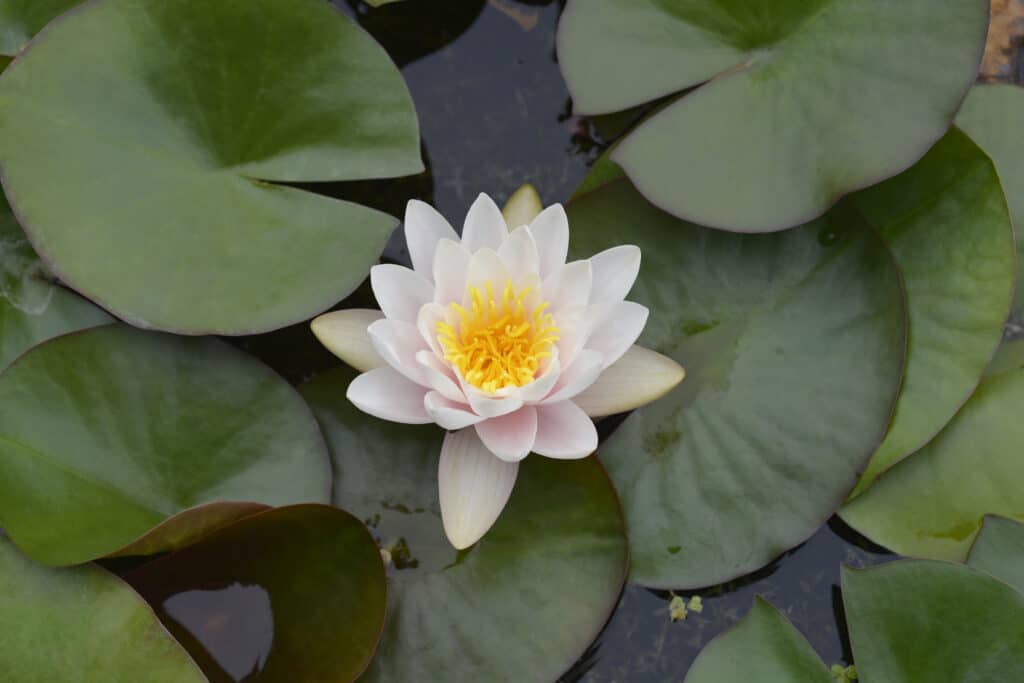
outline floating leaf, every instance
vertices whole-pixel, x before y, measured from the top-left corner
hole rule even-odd
[[[341,367],[302,387],[323,427],[336,468],[334,501],[365,519],[391,559],[390,607],[379,651],[361,681],[487,680],[494,681],[555,680],[591,644],[614,608],[626,574],[627,550],[623,521],[614,490],[597,460],[559,461],[533,456],[523,462],[511,500],[497,523],[477,545],[459,553],[444,537],[437,495],[437,470],[443,432],[435,427],[395,425],[369,418],[346,401],[345,389],[356,373]]]
[[[25,558],[7,539],[0,537],[0,663],[4,679],[24,683],[74,680],[110,683],[206,683],[196,665],[163,627],[148,606],[121,580],[98,567],[90,565],[57,569],[42,567]]]
[[[189,547],[146,564],[126,577],[153,606],[160,618],[194,657],[212,682],[301,681],[305,683],[341,683],[355,680],[368,664],[381,633],[386,608],[386,582],[378,546],[360,521],[340,509],[319,505],[299,505],[266,510],[217,531]]]
[[[74,564],[112,554],[142,554],[180,548],[216,527],[271,505],[327,501],[331,476],[322,436],[311,413],[295,391],[267,367],[218,340],[179,338],[111,325],[53,339],[25,354],[0,376],[0,522],[19,546],[33,559],[51,565]]]
[[[1024,525],[1002,517],[987,515],[981,531],[975,540],[968,557],[968,565],[986,572],[1024,593]]]
[[[1024,226],[1024,140],[1019,134],[1020,124],[1024,116],[1024,89],[1007,85],[981,85],[975,87],[968,96],[957,118],[957,125],[985,150],[995,163],[1002,181],[1015,226]],[[1018,271],[1014,310],[1014,318],[1024,318],[1024,267]],[[1018,261],[1024,262],[1024,235],[1017,242]]]
[[[829,671],[810,645],[785,617],[761,597],[756,597],[750,611],[742,621],[710,642],[696,658],[685,679],[685,683],[737,683],[749,681],[760,683],[832,683]]]
[[[47,23],[67,10],[82,3],[82,0],[0,0],[0,55],[14,57]]]
[[[874,184],[909,167],[945,133],[977,73],[985,42],[988,19],[988,0],[866,0],[858,2],[827,0],[760,0],[744,3],[722,0],[572,0],[562,16],[558,39],[559,60],[578,112],[594,114],[621,110],[696,87],[646,120],[620,144],[613,155],[647,199],[678,216],[724,229],[755,232],[786,228],[819,216],[844,194]]]
[[[873,541],[903,555],[947,560],[964,561],[986,514],[997,514],[1024,521],[1024,460],[1021,456],[1021,445],[1024,441],[1024,426],[1018,418],[1024,399],[1024,370],[1019,362],[1024,359],[1024,342],[1012,342],[1001,348],[993,364],[999,371],[986,377],[959,413],[941,433],[921,450],[891,469],[864,494],[843,507],[840,514],[849,525]]]
[[[633,580],[651,586],[683,588],[716,584],[753,571],[809,537],[837,509],[883,436],[900,381],[905,333],[903,298],[897,271],[882,241],[864,227],[857,213],[837,213],[798,229],[772,235],[744,236],[701,228],[681,221],[651,206],[623,179],[580,197],[569,205],[574,253],[595,253],[619,243],[638,243],[645,259],[631,298],[651,308],[650,321],[639,343],[670,356],[689,370],[687,381],[667,397],[634,413],[598,451],[622,497],[630,532]]]
[[[1005,584],[983,573],[961,565],[929,561],[900,561],[870,569],[858,570],[844,569],[842,580],[843,601],[859,678],[864,683],[954,681],[1019,681],[1024,677],[1024,596]]]
[[[238,334],[268,330],[307,319],[343,298],[362,281],[398,221],[376,210],[272,183],[395,177],[422,171],[416,117],[401,75],[381,48],[357,26],[322,0],[97,0],[56,20],[0,78],[0,159],[8,195],[34,245],[60,279],[134,325],[190,333]]]
[[[997,172],[988,157],[960,131],[954,129],[910,170],[850,199],[882,236],[894,254],[906,287],[909,322],[907,365],[894,420],[884,441],[873,457],[852,495],[863,493],[879,475],[929,441],[954,416],[973,391],[999,345],[1009,311],[1016,266],[1012,225]]]
[[[112,322],[108,315],[87,301],[54,284],[25,237],[10,211],[2,194],[0,194],[0,371],[25,351],[43,341],[65,333]]]

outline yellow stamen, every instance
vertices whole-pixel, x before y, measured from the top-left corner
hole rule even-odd
[[[440,320],[436,326],[437,338],[445,353],[445,359],[458,369],[468,383],[488,393],[494,393],[509,386],[523,386],[533,381],[540,370],[542,360],[551,357],[551,347],[558,339],[559,330],[552,314],[546,312],[550,304],[546,301],[529,311],[526,299],[534,290],[528,286],[517,292],[511,281],[507,282],[496,300],[492,284],[489,280],[484,285],[484,292],[475,286],[468,289],[468,309],[454,302],[449,306],[458,316],[454,326]]]

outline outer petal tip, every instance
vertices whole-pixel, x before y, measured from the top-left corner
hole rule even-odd
[[[348,309],[324,314],[311,321],[311,330],[320,342],[330,351],[346,363],[362,373],[385,365],[385,362],[373,347],[368,331],[369,326],[384,317],[382,311],[366,309]]]
[[[502,210],[503,215],[509,228],[513,229],[523,225],[529,225],[544,209],[538,193],[532,184],[527,183],[518,188],[510,197]]]
[[[685,369],[671,358],[640,346],[632,346],[621,358],[605,370],[591,386],[577,395],[573,401],[591,417],[601,417],[633,410],[661,398],[681,383],[685,377]]]

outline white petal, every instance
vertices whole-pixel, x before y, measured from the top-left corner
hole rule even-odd
[[[529,225],[543,209],[541,200],[534,186],[528,183],[516,190],[506,203],[502,210],[503,215],[510,229],[525,225]]]
[[[597,380],[606,366],[600,353],[585,348],[574,360],[572,364],[562,372],[560,377],[553,390],[543,403],[556,403],[570,399],[590,386]]]
[[[520,388],[520,394],[525,404],[531,404],[539,402],[549,395],[551,391],[561,374],[561,369],[557,347],[552,349],[552,356],[547,367],[542,374],[532,382]]]
[[[515,229],[502,243],[497,252],[504,264],[510,278],[517,284],[528,275],[537,273],[539,266],[537,247],[528,227],[522,226]]]
[[[374,349],[390,366],[411,380],[423,386],[429,385],[416,358],[418,352],[426,350],[427,344],[421,337],[415,325],[399,320],[382,319],[375,322],[368,328],[368,333]]]
[[[569,239],[569,230],[568,219],[563,207],[559,204],[554,204],[543,210],[530,224],[530,228],[538,248],[540,263],[540,276],[545,278],[566,262]]]
[[[433,277],[433,265],[436,249],[440,240],[445,239],[458,243],[459,237],[448,221],[430,205],[418,200],[410,200],[407,204],[404,223],[405,236],[413,267],[422,277],[429,279]]]
[[[631,245],[621,245],[599,253],[590,259],[593,270],[593,286],[589,303],[616,302],[624,300],[633,286],[638,275],[641,262],[641,252],[638,246]]]
[[[606,318],[608,311],[595,312],[589,305],[560,310],[555,322],[559,329],[559,340],[556,345],[562,367],[566,367],[572,363],[585,344],[591,332],[592,320],[596,320],[600,317],[598,313]]]
[[[496,456],[507,461],[519,461],[526,457],[532,449],[537,431],[537,414],[534,406],[525,406],[505,416],[485,420],[476,424],[476,432],[486,447]]]
[[[455,402],[464,404],[468,401],[458,385],[449,367],[432,352],[424,350],[416,353],[416,359],[429,386],[446,398]]]
[[[458,430],[481,422],[484,418],[470,411],[466,405],[451,401],[435,391],[425,394],[424,405],[427,412],[440,427],[449,430]]]
[[[588,456],[597,449],[598,441],[596,428],[588,416],[570,400],[537,407],[538,423],[537,435],[533,448],[534,452],[548,457],[560,459],[576,459]]]
[[[460,376],[459,380],[461,388],[466,396],[473,411],[487,418],[493,418],[505,415],[519,409],[524,403],[518,388],[506,389],[501,393],[493,395],[486,394],[477,388],[467,383]]]
[[[374,349],[368,333],[368,327],[376,321],[382,319],[384,314],[380,310],[360,309],[347,309],[328,313],[315,318],[311,323],[312,332],[326,348],[346,363],[361,372],[384,366],[386,363]]]
[[[462,302],[466,287],[466,276],[470,259],[470,253],[460,243],[444,239],[437,244],[433,265],[433,278],[435,285],[434,301],[443,305],[453,302]]]
[[[370,272],[372,290],[383,312],[387,318],[415,323],[421,306],[433,299],[433,284],[412,270],[398,265],[387,264],[374,266]]]
[[[518,470],[518,462],[510,463],[495,457],[483,444],[473,428],[446,434],[442,448],[438,471],[439,497],[443,524],[447,537],[454,547],[461,550],[474,544],[492,527],[507,503],[513,489]]]
[[[559,312],[585,305],[590,301],[593,278],[591,262],[587,260],[573,262],[559,267],[544,280],[543,287],[544,298],[551,303],[550,311],[555,315],[557,325]]]
[[[483,248],[497,249],[508,234],[508,229],[500,210],[490,197],[485,194],[481,193],[468,211],[465,221],[462,234],[462,243],[472,254]]]
[[[417,327],[421,337],[440,359],[444,354],[438,338],[437,323],[446,320],[446,308],[436,303],[431,302],[421,308],[417,318]]]
[[[616,361],[633,345],[644,329],[649,313],[647,308],[634,302],[625,301],[608,306],[601,316],[602,320],[596,322],[585,344],[585,348],[598,351],[604,358],[606,368]]]
[[[499,299],[506,282],[509,278],[507,269],[495,250],[484,248],[475,252],[470,259],[466,279],[466,291],[462,299],[462,305],[466,307],[470,306],[469,288],[473,287],[479,290],[482,294],[486,294],[486,284],[491,282],[493,293]]]
[[[656,352],[639,346],[632,346],[621,358],[603,372],[591,386],[572,399],[589,417],[601,417],[633,410],[665,395],[680,383],[685,377],[685,370],[672,359]]]
[[[427,424],[433,421],[424,408],[424,397],[428,390],[409,380],[389,366],[371,370],[356,377],[348,387],[347,398],[361,410],[376,417],[390,421],[411,424]]]

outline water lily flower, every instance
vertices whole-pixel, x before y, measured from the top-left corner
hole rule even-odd
[[[433,207],[414,199],[407,204],[404,229],[413,268],[381,264],[371,269],[371,285],[381,311],[343,310],[314,319],[312,329],[326,347],[362,373],[348,387],[347,398],[364,412],[389,421],[413,424],[435,423],[448,431],[441,450],[438,477],[442,520],[448,539],[459,550],[474,545],[495,522],[511,495],[520,463],[529,453],[560,459],[584,458],[597,450],[598,436],[591,418],[629,411],[664,395],[683,379],[684,370],[670,358],[634,345],[649,316],[645,306],[625,300],[638,274],[642,255],[636,246],[617,246],[586,260],[567,262],[569,223],[561,204],[541,210],[536,191],[528,186],[517,192],[504,214],[488,196],[481,194],[467,213],[461,237]]]

